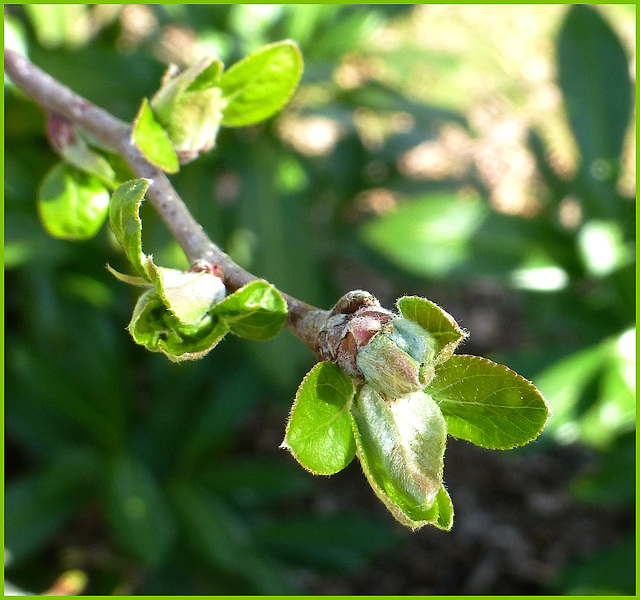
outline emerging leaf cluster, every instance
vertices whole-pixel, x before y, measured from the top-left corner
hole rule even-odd
[[[452,354],[465,335],[451,316],[432,302],[418,297],[401,297],[396,304],[400,315],[421,327],[425,339],[435,340],[435,352],[431,361],[435,374],[424,389],[393,397],[369,383],[356,385],[337,365],[327,361],[318,363],[301,383],[290,415],[283,444],[303,467],[315,474],[330,475],[342,470],[357,456],[373,490],[399,522],[413,529],[429,524],[448,531],[453,524],[453,506],[443,483],[443,462],[447,433],[486,448],[506,449],[525,444],[538,436],[548,418],[548,408],[544,399],[532,384],[507,368],[480,357]]]
[[[113,194],[109,214],[111,227],[138,275],[134,277],[122,274],[110,269],[115,276],[123,281],[148,288],[137,301],[128,329],[136,342],[155,352],[161,352],[174,361],[200,358],[212,349],[229,331],[246,339],[265,340],[276,335],[286,320],[287,308],[285,301],[274,287],[266,282],[258,280],[249,283],[227,297],[225,285],[213,269],[187,272],[156,266],[151,255],[146,255],[142,249],[142,223],[139,216],[139,209],[149,184],[145,178],[124,183]]]
[[[416,296],[398,299],[398,313],[365,343],[360,343],[353,367],[363,378],[354,378],[332,362],[319,362],[300,384],[290,415],[283,444],[303,466],[314,474],[331,475],[343,469],[357,456],[373,490],[398,521],[414,530],[428,523],[447,531],[453,524],[453,506],[443,483],[443,458],[448,434],[487,448],[505,449],[528,443],[541,432],[549,412],[545,401],[532,384],[507,368],[476,356],[454,356],[454,351],[465,335],[452,317],[432,302]],[[39,191],[39,212],[46,229],[54,236],[69,239],[85,239],[95,235],[107,217],[137,275],[128,276],[109,269],[120,280],[146,288],[137,302],[128,328],[135,342],[174,361],[200,359],[229,332],[250,340],[265,340],[277,335],[287,317],[287,304],[277,290],[265,281],[255,280],[229,295],[214,266],[185,272],[159,266],[142,249],[142,223],[138,212],[150,182],[145,179],[126,180],[100,151],[106,150],[70,124],[52,117],[48,126],[50,139],[65,161],[48,172]],[[207,56],[180,73],[174,65],[169,68],[157,93],[149,100],[144,98],[132,127],[132,141],[149,162],[168,173],[176,173],[181,166],[214,147],[220,126],[248,126],[272,116],[287,102],[300,81],[304,64],[295,42],[284,41],[262,47],[226,70],[219,59]]]
[[[186,163],[214,147],[220,126],[234,127],[251,125],[267,119],[281,109],[296,88],[302,75],[303,65],[301,54],[295,42],[286,40],[260,48],[225,71],[223,63],[215,57],[205,57],[181,73],[172,65],[164,76],[162,86],[150,101],[144,99],[134,123],[132,140],[149,161],[170,174],[177,172],[180,164]]]
[[[87,240],[97,234],[107,218],[110,193],[122,180],[117,157],[102,147],[96,148],[97,142],[90,136],[71,124],[57,117],[50,117],[47,128],[52,145],[58,150],[62,160],[51,168],[40,183],[37,200],[39,218],[47,233],[53,237],[68,240]]]
[[[163,78],[162,86],[150,101],[144,98],[133,124],[132,141],[150,163],[170,174],[178,173],[180,166],[214,147],[220,126],[235,127],[251,125],[268,118],[281,109],[295,91],[303,71],[302,57],[296,43],[286,40],[260,48],[225,71],[221,61],[213,57],[205,57],[179,74],[173,64]],[[40,219],[46,231],[53,237],[70,240],[85,240],[95,236],[107,219],[110,193],[123,182],[131,178],[131,172],[113,152],[84,131],[53,115],[46,128],[52,145],[63,159],[47,173],[39,187],[38,208]]]

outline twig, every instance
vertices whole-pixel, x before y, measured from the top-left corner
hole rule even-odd
[[[135,176],[152,180],[147,192],[147,197],[185,253],[191,264],[205,262],[220,265],[227,288],[233,291],[258,278],[238,265],[214,243],[210,239],[191,213],[163,171],[148,162],[132,142],[131,125],[117,118],[74,92],[40,69],[23,56],[5,47],[4,62],[5,70],[13,82],[46,112],[61,116],[93,135],[109,146],[125,160]],[[318,347],[317,337],[330,313],[307,304],[295,298],[283,293],[288,305],[289,314],[287,324],[290,330],[316,352]]]

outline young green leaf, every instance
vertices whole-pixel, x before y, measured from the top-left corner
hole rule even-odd
[[[439,406],[446,420],[449,433],[483,447],[495,449],[507,449],[525,444],[537,437],[544,427],[550,411],[545,400],[532,383],[506,367],[480,357],[462,355],[452,357],[436,369],[436,376],[425,390]]]
[[[72,166],[59,163],[46,174],[39,189],[38,198],[38,210],[40,219],[47,232],[53,237],[70,240],[85,240],[94,236],[106,220],[109,204],[109,193],[102,182],[94,176],[82,172]]]
[[[438,528],[449,532],[453,524],[454,511],[452,502],[450,497],[444,486],[441,486],[438,492],[433,506],[437,512],[436,520],[432,524]]]
[[[287,314],[287,304],[274,286],[264,281],[256,280],[247,284],[220,302],[213,309],[211,313],[227,323],[232,333],[246,339],[263,341],[274,337],[280,330],[286,320]]]
[[[139,209],[150,183],[148,179],[136,179],[124,183],[118,187],[112,195],[109,213],[109,219],[110,225],[118,240],[125,250],[125,254],[136,270],[144,279],[150,280],[145,265],[146,257],[142,251],[142,223],[139,216]]]
[[[221,279],[214,274],[207,272],[193,272],[154,266],[148,271],[166,307],[185,325],[198,325],[211,309],[216,304],[225,297],[226,289]]]
[[[215,144],[225,103],[220,89],[217,85],[222,67],[221,61],[212,57],[205,57],[179,74],[173,74],[171,69],[164,77],[162,86],[151,100],[154,115],[166,131],[179,160],[183,164],[196,158],[200,153],[210,150]]]
[[[146,287],[151,287],[152,285],[148,280],[140,277],[121,273],[112,268],[108,263],[106,267],[109,272],[117,279],[122,282],[137,286]]]
[[[112,188],[116,179],[116,173],[104,156],[90,148],[83,136],[76,134],[72,142],[67,145],[62,146],[59,151],[66,162],[87,173],[95,176],[104,184]]]
[[[431,506],[424,514],[424,519],[421,525],[428,524],[435,526],[436,528],[448,531],[452,528],[454,512],[453,505],[448,493],[443,485],[439,489]],[[416,528],[415,524],[410,524],[409,527]]]
[[[132,135],[132,141],[148,161],[168,173],[177,173],[179,169],[179,160],[167,133],[160,124],[156,121],[147,99],[144,98],[133,124]]]
[[[458,325],[451,315],[434,303],[424,298],[413,296],[404,296],[397,300],[397,306],[401,314],[406,318],[417,323],[434,337],[438,345],[438,351],[435,362],[443,362],[451,356],[460,342],[464,340],[466,334]]]
[[[223,112],[222,124],[231,127],[251,125],[266,119],[278,111],[289,99],[299,83],[303,69],[303,63],[301,54],[295,42],[287,40],[262,47],[231,67],[223,73],[219,83],[223,98],[228,103]]]
[[[355,455],[354,437],[351,426],[350,408],[354,394],[353,381],[331,362],[322,362],[315,365],[313,369],[306,375],[298,389],[287,425],[285,437],[281,447],[288,449],[295,458],[304,468],[317,475],[330,475],[338,472],[347,466]]]
[[[389,399],[365,384],[358,393],[352,410],[352,423],[356,441],[356,451],[366,476],[374,491],[398,521],[414,530],[428,523],[445,525],[451,521],[452,512],[441,498],[443,463],[447,432],[446,424],[441,411],[429,395],[419,392],[401,398]],[[442,502],[442,518],[439,510]]]
[[[224,105],[219,88],[213,88],[196,92],[186,92],[177,99],[171,119],[167,127],[169,136],[182,164],[189,162],[198,156],[214,147],[217,137],[222,117],[222,109]]]
[[[175,362],[186,360],[197,360],[213,349],[229,330],[228,324],[210,316],[203,318],[199,323],[192,325],[182,323],[166,306],[156,289],[149,289],[138,299],[128,328],[135,342],[146,347],[150,351],[163,353],[171,360]]]
[[[223,68],[222,62],[218,59],[213,57],[204,57],[180,73],[174,64],[168,69],[163,78],[161,87],[151,100],[150,104],[159,122],[164,125],[169,122],[177,100],[184,92],[196,92],[210,89],[216,86]]]
[[[221,75],[224,67],[222,61],[216,58],[208,57],[200,63],[201,67],[201,71],[198,74],[185,89],[186,92],[197,92],[207,90],[216,86],[219,81]]]

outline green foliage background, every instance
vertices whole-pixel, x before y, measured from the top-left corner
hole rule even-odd
[[[306,64],[302,84],[284,112],[264,125],[221,131],[216,148],[171,178],[206,232],[243,266],[303,301],[328,308],[347,289],[367,288],[388,306],[405,293],[424,295],[447,309],[472,335],[462,351],[486,355],[517,370],[540,387],[555,414],[540,441],[501,463],[506,471],[520,460],[544,460],[572,448],[585,459],[558,493],[571,506],[594,506],[621,524],[609,541],[553,563],[535,582],[507,587],[508,593],[634,593],[633,521],[635,450],[635,145],[630,64],[635,64],[635,7],[335,5],[135,6],[7,6],[4,42],[23,46],[33,62],[76,91],[121,118],[133,120],[142,97],[154,94],[167,62],[188,63],[209,51],[229,65],[263,44],[287,38],[298,41]],[[39,183],[57,159],[45,140],[42,111],[5,85],[5,408],[6,422],[5,545],[9,553],[7,578],[24,589],[42,593],[69,568],[88,574],[87,593],[100,594],[332,593],[328,580],[346,593],[378,593],[374,578],[392,555],[410,556],[415,545],[441,544],[440,534],[420,533],[410,538],[355,481],[363,478],[351,468],[329,480],[310,477],[278,448],[297,384],[314,363],[310,352],[286,331],[264,344],[229,339],[198,363],[175,365],[134,345],[126,332],[135,293],[106,272],[105,263],[126,272],[126,260],[107,227],[87,243],[60,242],[47,236],[39,222],[35,203]],[[143,206],[144,246],[163,266],[185,267],[185,259],[149,206]],[[474,567],[461,556],[446,567],[458,570],[448,585],[402,577],[388,593],[458,593]],[[463,548],[465,520],[463,509],[447,543]]]

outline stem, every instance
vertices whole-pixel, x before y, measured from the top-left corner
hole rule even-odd
[[[150,179],[153,183],[148,187],[147,197],[185,253],[191,264],[204,262],[219,265],[222,271],[225,284],[231,292],[250,282],[259,278],[239,266],[213,242],[193,216],[163,171],[148,162],[132,141],[131,125],[117,118],[74,92],[37,67],[23,56],[5,47],[4,63],[5,70],[13,82],[46,112],[61,116],[93,135],[114,149],[126,162],[135,176]],[[317,334],[330,314],[283,293],[289,312],[287,325],[291,331],[313,350],[317,350]]]

